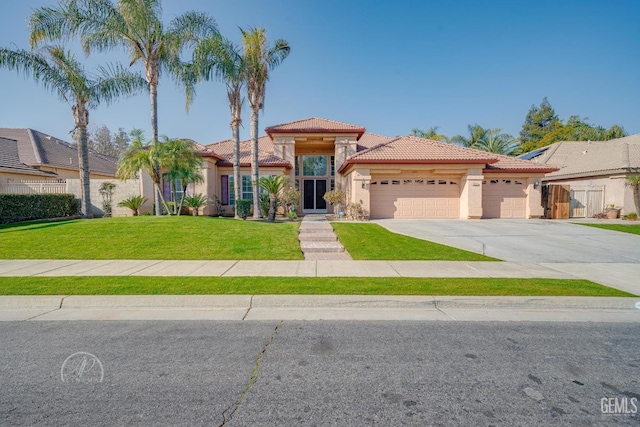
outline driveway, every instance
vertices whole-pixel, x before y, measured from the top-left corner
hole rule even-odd
[[[412,220],[387,219],[372,221],[394,232],[451,246],[475,252],[507,261],[541,263],[607,263],[640,264],[640,236],[573,224],[567,221],[541,220]]]

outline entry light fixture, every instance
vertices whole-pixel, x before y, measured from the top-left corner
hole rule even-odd
[[[540,185],[540,182],[537,178],[534,183],[534,189],[538,189]]]

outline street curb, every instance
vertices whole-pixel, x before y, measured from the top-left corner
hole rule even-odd
[[[359,295],[142,295],[136,296],[106,295],[104,296],[0,296],[0,310],[43,309],[72,309],[125,308],[188,309],[253,308],[366,309],[417,309],[436,310],[440,309],[493,310],[544,310],[615,311],[620,310],[636,312],[640,315],[640,297],[471,297],[449,296],[381,296]]]

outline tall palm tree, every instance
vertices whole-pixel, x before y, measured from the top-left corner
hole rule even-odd
[[[242,123],[241,116],[243,102],[242,91],[245,81],[245,68],[242,54],[239,48],[229,40],[214,35],[201,40],[194,50],[193,61],[196,78],[202,78],[206,80],[217,79],[225,82],[231,115],[231,124],[233,143],[233,150],[234,200],[241,199],[240,154],[240,138],[239,129]],[[186,84],[188,91],[191,85]],[[240,218],[236,211],[235,217]],[[188,101],[191,96],[187,93]]]
[[[99,67],[96,76],[87,73],[81,63],[76,60],[74,55],[59,46],[43,46],[40,53],[21,50],[0,49],[0,67],[11,69],[27,77],[31,77],[49,90],[55,93],[70,106],[75,123],[74,136],[78,149],[78,163],[82,190],[81,205],[82,216],[92,218],[90,190],[90,173],[88,157],[87,127],[89,123],[89,110],[95,108],[101,103],[109,103],[121,96],[131,95],[147,87],[141,76],[128,72],[120,66]]]
[[[166,27],[162,21],[162,10],[160,0],[119,0],[115,5],[109,0],[61,0],[57,7],[45,7],[35,10],[30,18],[31,42],[33,47],[43,40],[68,39],[79,35],[83,48],[87,54],[94,50],[103,51],[119,48],[124,48],[130,53],[131,65],[142,61],[150,95],[152,141],[157,141],[158,135],[157,106],[157,89],[161,73],[166,70],[172,74],[178,74],[181,67],[180,55],[184,47],[194,44],[201,38],[218,33],[214,19],[204,13],[191,11],[176,17]],[[156,216],[161,214],[158,197],[156,193]]]
[[[631,187],[632,189],[633,198],[637,216],[640,216],[640,174],[635,176],[628,176],[626,179],[626,185]]]
[[[251,109],[250,122],[250,131],[252,143],[251,157],[254,212],[253,217],[258,219],[261,215],[259,207],[259,190],[258,186],[259,176],[258,153],[258,119],[259,111],[264,109],[264,104],[266,83],[269,77],[269,72],[279,65],[290,54],[290,48],[287,41],[280,39],[276,40],[273,45],[269,45],[265,28],[254,28],[247,30],[241,29],[243,48],[243,56],[246,74],[247,96]]]
[[[444,142],[449,142],[449,137],[444,134],[441,134],[437,132],[439,128],[438,126],[432,126],[427,131],[417,128],[413,128],[411,131],[411,135],[432,140]]]

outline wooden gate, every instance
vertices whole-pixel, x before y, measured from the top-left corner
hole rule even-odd
[[[543,188],[543,199],[545,203],[545,217],[551,219],[568,219],[570,212],[570,205],[571,195],[570,186],[566,185],[545,185]]]

